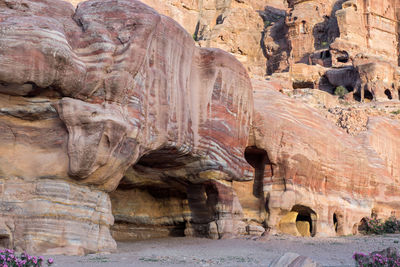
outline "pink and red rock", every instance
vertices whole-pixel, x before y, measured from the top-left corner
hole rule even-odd
[[[370,118],[365,133],[351,136],[323,117],[313,108],[281,95],[285,83],[254,81],[254,92],[245,68],[232,56],[220,50],[196,47],[192,36],[175,22],[136,0],[91,0],[80,4],[75,11],[71,4],[57,0],[7,0],[0,3],[0,195],[0,245],[44,253],[79,254],[112,251],[116,248],[115,240],[181,235],[225,238],[245,234],[261,235],[265,226],[274,231],[287,229],[295,234],[330,235],[355,233],[360,220],[373,212],[383,217],[399,211],[399,194],[397,136],[400,130],[398,123],[386,118]],[[326,68],[292,64],[290,71],[298,83],[317,84]],[[322,22],[315,17],[310,23],[294,22],[289,32],[293,49],[305,36],[295,37],[299,29],[306,35],[312,32],[310,26]],[[371,70],[360,76],[360,83],[371,84],[386,65],[374,62]],[[322,8],[319,2],[288,1],[295,15],[315,7]],[[288,61],[288,47],[271,45],[271,59]],[[369,59],[351,57],[359,71],[368,70]],[[309,39],[301,52],[295,48],[294,57],[301,60],[304,52],[314,52]],[[289,65],[284,62],[278,63],[281,71]],[[342,74],[334,72],[329,75],[331,79]],[[276,24],[283,29],[283,20],[279,19]]]
[[[161,179],[167,179],[171,175],[189,185],[221,179],[227,181],[244,179],[246,162],[242,155],[246,146],[252,113],[252,98],[251,85],[246,71],[234,57],[220,50],[197,48],[191,36],[175,22],[138,1],[131,0],[115,1],[86,1],[75,10],[71,4],[61,1],[11,1],[1,2],[0,27],[0,78],[1,82],[0,139],[0,172],[2,187],[2,230],[6,232],[11,246],[38,252],[82,254],[116,249],[108,228],[113,222],[109,197],[106,193],[115,190],[128,168],[139,161],[140,165],[156,171]],[[230,189],[216,183],[214,187],[222,202]],[[220,227],[216,234],[233,231]],[[154,175],[143,170],[142,175]],[[30,222],[34,217],[38,225]],[[39,184],[45,187],[39,191]]]
[[[319,114],[316,110],[283,95],[275,91],[263,88],[255,88],[255,114],[253,120],[254,127],[250,137],[250,146],[265,153],[265,166],[259,164],[258,169],[271,169],[270,175],[263,175],[264,198],[269,211],[267,224],[275,230],[279,229],[279,223],[289,211],[296,211],[296,207],[306,207],[311,210],[317,215],[317,220],[313,222],[316,235],[335,235],[334,228],[334,213],[340,227],[338,234],[348,235],[357,232],[358,225],[363,217],[370,216],[372,211],[376,212],[381,218],[389,216],[393,212],[399,212],[399,188],[396,164],[398,151],[395,138],[400,130],[399,123],[386,118],[370,118],[367,132],[354,137],[346,133]]]

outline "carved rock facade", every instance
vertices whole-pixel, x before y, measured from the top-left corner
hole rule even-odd
[[[399,46],[399,13],[400,7],[398,1],[374,1],[366,0],[330,1],[288,1],[290,10],[286,20],[288,31],[287,40],[290,44],[289,73],[296,75],[295,65],[301,63],[326,68],[315,84],[305,83],[303,85],[293,84],[294,88],[318,88],[328,91],[334,91],[336,87],[341,86],[345,87],[353,94],[355,99],[363,101],[365,99],[381,101],[399,99]],[[332,78],[331,72],[335,72],[336,77]]]
[[[398,151],[396,137],[400,132],[400,124],[396,121],[380,117],[373,117],[369,119],[366,132],[356,136],[349,135],[319,114],[317,110],[274,91],[263,88],[255,88],[255,113],[253,121],[254,127],[250,137],[250,147],[246,150],[248,161],[256,168],[254,184],[259,184],[259,198],[264,200],[267,211],[266,224],[274,230],[301,236],[324,236],[357,234],[362,217],[367,217],[374,213],[383,218],[399,213],[399,183],[396,162]],[[256,158],[251,161],[249,156]]]

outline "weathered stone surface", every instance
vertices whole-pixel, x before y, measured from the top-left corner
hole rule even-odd
[[[363,107],[343,109],[337,106],[344,101],[382,101],[398,99],[399,84],[397,26],[399,14],[396,1],[365,1],[363,5],[356,1],[287,1],[288,9],[282,1],[146,1],[162,13],[176,18],[185,28],[137,0],[92,0],[80,3],[76,9],[67,2],[44,0],[0,0],[0,188],[1,193],[0,245],[37,252],[77,254],[115,250],[115,241],[170,236],[199,236],[217,239],[280,232],[299,236],[344,235],[356,233],[361,220],[372,213],[385,217],[400,211],[398,153],[399,123],[376,112],[364,112]],[[253,110],[253,92],[246,69],[255,75],[271,74],[267,81],[253,79],[256,104]],[[282,95],[307,94],[314,89],[306,104]],[[330,95],[340,85],[351,92],[342,98]],[[315,102],[327,108],[328,113],[311,107]],[[235,56],[219,50],[198,47],[221,47]],[[246,65],[245,69],[234,56]]]
[[[284,267],[288,266],[293,267],[318,267],[322,266],[318,263],[309,258],[295,253],[289,252],[274,260],[269,266],[272,267]]]
[[[347,100],[369,100],[382,101],[398,99],[399,77],[399,33],[399,3],[393,0],[389,1],[358,1],[354,0],[340,1],[325,1],[314,0],[310,1],[287,1],[289,10],[268,8],[261,14],[265,22],[264,36],[262,44],[267,61],[267,74],[271,75],[277,72],[288,72],[294,88],[309,88],[320,89],[333,93],[338,86],[345,86],[353,95],[348,95]],[[299,67],[305,70],[301,80],[308,82],[299,85]],[[316,64],[325,68],[319,68],[319,78],[315,78]],[[311,66],[298,65],[299,63]]]
[[[65,181],[48,178],[43,178],[31,181],[21,178],[7,176],[1,179],[1,200],[0,207],[2,216],[0,222],[2,232],[1,239],[3,243],[6,239],[7,243],[1,245],[19,250],[28,250],[36,253],[80,255],[90,253],[115,251],[117,245],[109,232],[109,228],[114,221],[111,211],[111,204],[107,193],[81,186]]]
[[[219,238],[245,231],[240,204],[231,186],[232,181],[250,180],[246,174],[248,167],[243,155],[247,142],[253,108],[251,86],[246,70],[234,57],[220,50],[198,48],[189,34],[175,22],[138,1],[132,0],[112,1],[91,0],[80,4],[76,10],[68,2],[47,0],[0,1],[0,96],[0,175],[5,189],[1,204],[3,231],[9,233],[9,246],[36,252],[78,254],[115,250],[115,243],[110,234],[110,227],[113,223],[108,192],[115,190],[125,175],[123,185],[110,197],[117,223],[113,231],[114,236],[120,236],[136,225],[152,226],[181,224],[194,234]],[[148,186],[160,191],[166,187],[181,194],[168,199],[170,208],[157,202],[162,195],[151,196]],[[139,211],[148,209],[154,212],[141,216]],[[139,206],[145,199],[149,200],[146,206]],[[129,197],[142,199],[136,202]],[[37,225],[31,222],[36,217]],[[169,219],[163,218],[172,213]],[[141,234],[130,233],[136,237]]]
[[[335,235],[335,219],[340,228],[340,234],[351,234],[363,217],[369,216],[374,209],[382,218],[400,210],[399,206],[396,172],[392,159],[397,157],[397,145],[382,146],[382,140],[393,140],[399,128],[397,123],[387,119],[377,119],[371,121],[365,134],[353,137],[345,133],[323,117],[315,110],[272,90],[262,89],[255,91],[255,113],[253,122],[254,128],[250,137],[250,146],[265,153],[264,165],[259,165],[260,171],[270,167],[272,175],[263,175],[263,190],[268,212],[267,226],[298,236],[296,221],[309,222],[311,235]]]
[[[251,75],[256,75],[263,76],[266,72],[266,62],[271,57],[266,55],[261,44],[264,35],[263,33],[265,25],[270,25],[278,20],[284,21],[284,15],[287,5],[286,1],[280,0],[268,0],[264,1],[256,0],[249,1],[223,0],[212,1],[206,0],[144,0],[143,2],[156,9],[159,13],[170,17],[175,20],[191,34],[198,44],[203,47],[217,47],[233,54],[239,61],[243,63]],[[67,0],[74,4],[82,2],[78,0]],[[263,14],[269,14],[270,10],[274,10],[272,17]],[[280,56],[272,56],[276,62]],[[285,45],[279,52],[287,50]],[[270,68],[274,68],[271,59]],[[271,46],[274,41],[268,41]]]
[[[344,86],[354,93],[355,99],[372,99],[380,101],[390,99],[398,99],[399,78],[393,76],[393,71],[398,69],[399,52],[398,28],[400,9],[396,0],[384,1],[358,1],[354,0],[340,1],[331,0],[293,1],[270,0],[266,1],[233,1],[229,0],[207,1],[203,0],[185,1],[170,0],[166,1],[154,0],[144,0],[159,12],[175,19],[192,35],[201,47],[218,47],[233,54],[244,64],[251,75],[271,75],[277,72],[291,72],[291,66],[298,63],[326,66],[326,80],[324,75],[311,87],[333,92],[337,86]],[[368,58],[367,62],[359,63],[359,57]],[[296,84],[296,77],[291,77],[292,81]],[[68,0],[75,4],[80,1]],[[382,67],[382,61],[387,63]],[[376,75],[378,70],[382,75]]]

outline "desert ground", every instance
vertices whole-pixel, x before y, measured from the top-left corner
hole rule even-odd
[[[325,238],[311,238],[284,236],[280,235],[264,237],[260,239],[236,239],[214,240],[195,238],[176,238],[154,239],[126,243],[118,242],[118,252],[111,254],[91,254],[84,256],[55,256],[55,266],[179,266],[225,266],[229,267],[254,266],[267,266],[276,258],[287,252],[294,252],[311,258],[324,266],[355,266],[352,258],[353,252],[362,252],[367,253],[392,246],[400,249],[400,235],[366,236],[356,236]]]

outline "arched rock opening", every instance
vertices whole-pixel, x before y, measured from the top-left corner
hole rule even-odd
[[[373,100],[374,98],[373,94],[368,90],[365,90],[364,94],[364,98],[369,100]]]
[[[357,232],[360,233],[365,234],[367,232],[368,226],[368,218],[365,218],[365,217],[361,219],[360,223],[358,223],[357,228]]]
[[[13,249],[12,239],[11,234],[7,233],[3,233],[5,232],[4,230],[0,232],[0,247],[2,248]]]
[[[365,85],[360,88],[354,94],[354,99],[358,101],[366,101],[364,100],[370,101],[374,100],[374,96],[370,90],[369,90],[367,85]]]
[[[341,52],[337,54],[336,60],[341,63],[347,63],[349,60],[349,54],[345,51],[341,51]]]
[[[309,236],[314,237],[317,231],[316,226],[317,217],[315,212],[311,208],[301,205],[295,205],[290,212],[289,212],[280,220],[279,225],[279,229],[284,233],[293,235],[298,236],[305,236],[305,237]]]
[[[296,218],[296,225],[297,229],[302,236],[315,236],[316,232],[316,214],[311,208],[304,206],[300,205],[296,205],[292,208],[292,212],[297,212],[298,214]]]
[[[253,196],[258,199],[258,210],[260,217],[264,216],[260,214],[268,215],[270,213],[269,206],[269,201],[270,197],[269,193],[265,195],[264,187],[267,182],[272,182],[273,172],[273,168],[269,158],[268,153],[264,149],[260,149],[254,146],[250,146],[245,149],[244,155],[247,162],[254,168],[253,190]],[[264,226],[266,223],[264,220]]]
[[[343,216],[340,212],[336,211],[332,216],[334,229],[337,235],[343,235],[344,233],[343,224],[344,226]]]
[[[172,236],[187,236],[206,237],[216,239],[220,238],[230,230],[223,228],[236,219],[240,220],[242,215],[240,208],[234,207],[235,195],[231,187],[217,180],[205,178],[200,179],[196,167],[192,170],[188,166],[197,166],[199,159],[181,152],[173,148],[164,148],[151,152],[142,157],[135,165],[129,168],[116,190],[110,194],[111,203],[115,222],[111,229],[114,239],[118,241],[126,241],[138,239],[158,238]]]
[[[273,177],[273,170],[267,152],[254,146],[251,146],[246,148],[244,156],[246,160],[254,169],[254,176],[253,195],[259,198],[263,196],[264,177]]]
[[[387,88],[384,92],[386,96],[387,96],[389,100],[392,100],[393,99],[391,91],[388,89]]]

